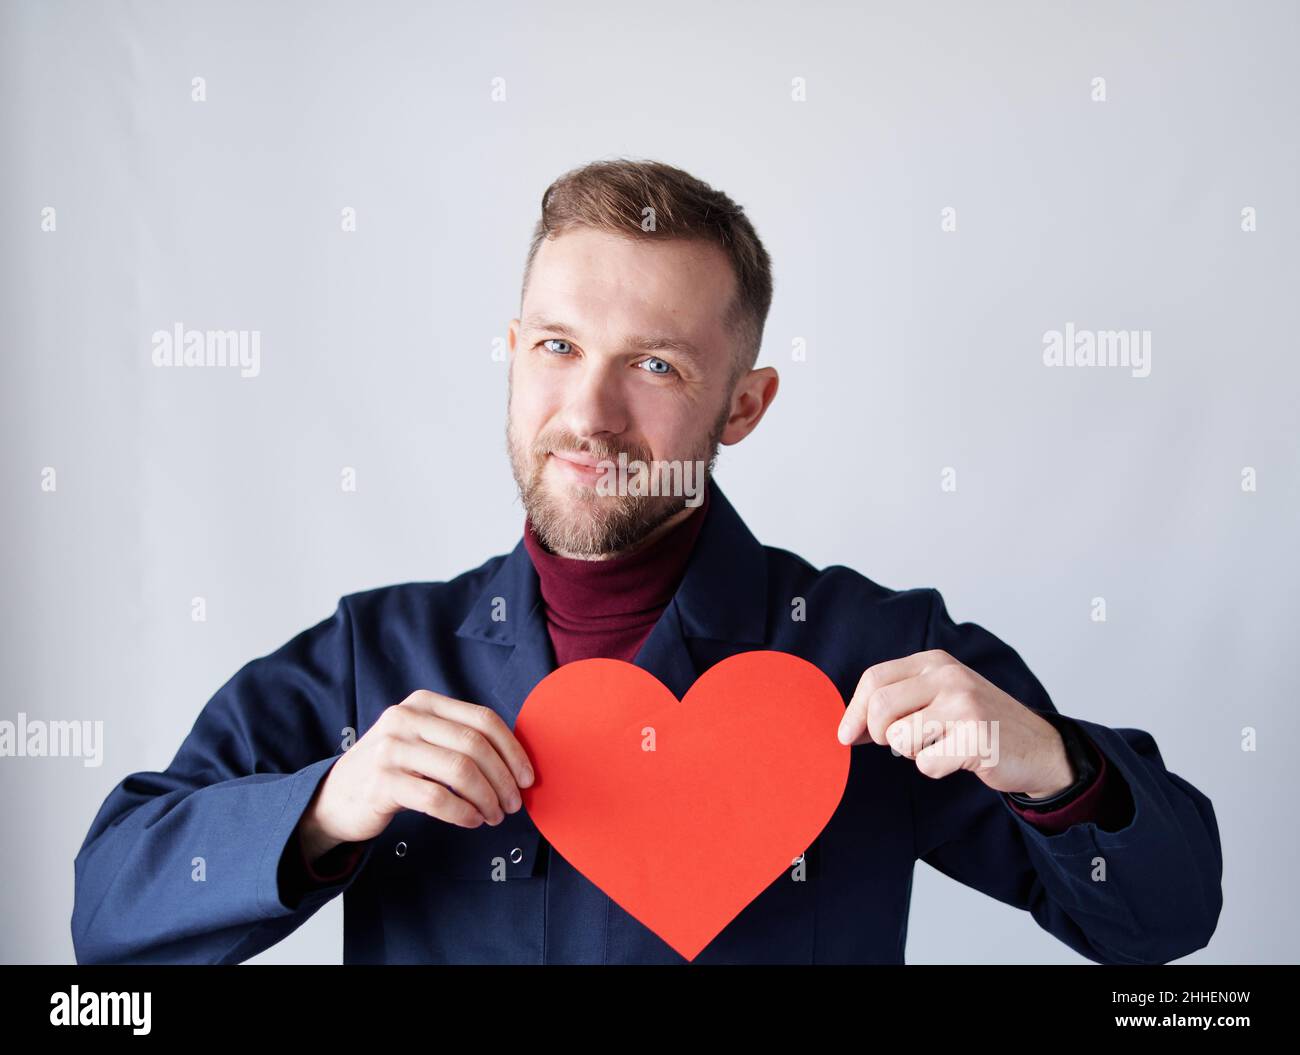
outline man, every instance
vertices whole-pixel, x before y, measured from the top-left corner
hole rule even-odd
[[[913,865],[918,858],[998,900],[1028,910],[1043,928],[1094,962],[1166,962],[1206,945],[1222,904],[1220,839],[1210,800],[1166,768],[1150,735],[1062,716],[1014,650],[974,623],[954,623],[935,589],[889,590],[840,565],[819,570],[787,551],[759,545],[711,476],[718,445],[738,443],[757,426],[778,391],[776,371],[754,366],[773,289],[768,257],[749,221],[731,199],[674,167],[610,160],[569,172],[547,190],[525,270],[520,315],[509,326],[508,452],[527,516],[518,546],[449,581],[391,586],[342,597],[334,615],[239,670],[209,701],[166,772],[131,774],[106,799],[77,857],[72,931],[78,962],[240,962],[282,939],[331,898],[344,893],[346,962],[682,963],[681,957],[576,871],[534,828],[518,795],[536,776],[512,730],[524,698],[557,665],[594,655],[635,661],[679,696],[710,666],[738,652],[767,648],[801,655],[827,673],[848,703],[839,738],[854,745],[846,794],[827,827],[790,872],[777,878],[697,956],[698,963],[903,962]],[[994,732],[995,754],[956,743],[961,728]],[[610,464],[635,470],[613,487]]]

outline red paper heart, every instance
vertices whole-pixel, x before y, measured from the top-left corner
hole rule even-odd
[[[726,658],[701,675],[680,703],[652,674],[630,663],[605,658],[569,662],[543,679],[526,698],[514,730],[533,763],[537,778],[522,799],[536,827],[575,868],[689,961],[811,845],[837,808],[847,782],[851,752],[835,735],[846,706],[831,680],[814,665],[787,652],[753,651]]]

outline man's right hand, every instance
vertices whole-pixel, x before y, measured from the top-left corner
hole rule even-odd
[[[297,834],[306,857],[311,863],[341,843],[363,842],[381,834],[398,811],[409,808],[458,826],[474,828],[486,822],[495,825],[522,806],[519,788],[531,785],[535,776],[524,750],[502,719],[492,709],[419,689],[397,705],[386,708],[374,725],[331,767],[299,822]]]

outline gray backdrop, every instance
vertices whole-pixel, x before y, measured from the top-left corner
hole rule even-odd
[[[1297,960],[1295,805],[1297,566],[1297,7],[1294,3],[702,4],[205,4],[6,2],[0,10],[0,339],[3,343],[3,719],[103,720],[103,765],[72,757],[0,758],[4,961],[69,962],[74,856],[103,797],[129,771],[165,768],[205,701],[238,667],[328,615],[341,594],[389,583],[448,578],[514,546],[524,525],[504,450],[505,364],[492,356],[515,312],[526,243],[545,186],[563,170],[602,156],[654,157],[693,171],[745,205],[774,259],[776,294],[760,363],[780,370],[781,392],[756,434],[720,455],[717,477],[758,538],[822,565],[845,564],[890,587],[938,586],[956,619],[979,622],[1017,648],[1066,714],[1152,732],[1168,765],[1211,796],[1223,837],[1225,905],[1213,943],[1185,963]],[[1024,914],[918,865],[907,951],[909,962],[1078,962]],[[260,371],[155,367],[151,335],[176,326],[260,333]],[[1148,331],[1151,371],[1044,364],[1044,334],[1075,329]],[[339,898],[259,961],[340,961],[342,903]]]

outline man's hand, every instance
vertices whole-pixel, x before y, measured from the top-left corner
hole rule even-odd
[[[1054,726],[942,650],[931,650],[875,665],[864,671],[840,725],[839,740],[847,744],[878,743],[914,760],[921,773],[936,779],[961,769],[972,771],[993,790],[1020,793],[1039,799],[1067,789],[1075,780],[1061,736]]]
[[[535,779],[528,758],[512,732],[492,709],[419,689],[397,705],[387,708],[372,727],[332,766],[298,825],[298,836],[309,861],[314,861],[340,843],[365,841],[381,834],[398,811],[409,808],[454,825],[472,828],[487,822],[495,825],[522,806],[519,788],[529,786]]]

